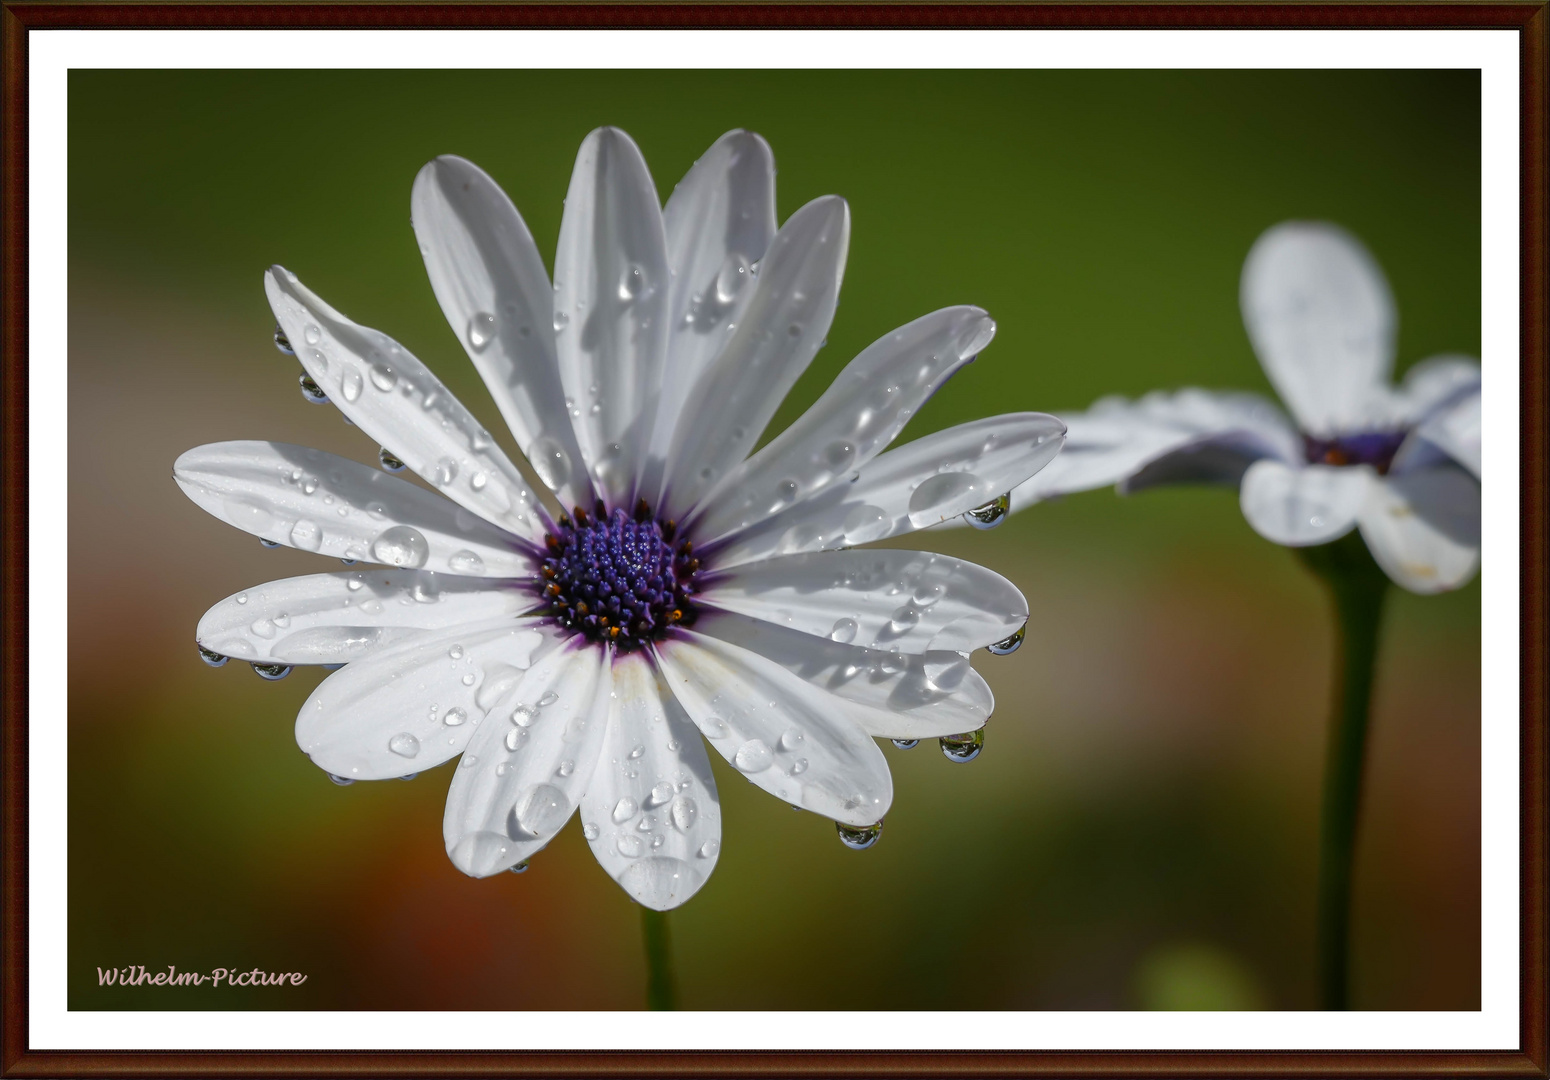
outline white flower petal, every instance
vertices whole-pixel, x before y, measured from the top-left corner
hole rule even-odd
[[[1471,395],[1478,396],[1481,384],[1480,364],[1474,358],[1456,355],[1438,355],[1419,361],[1407,371],[1395,394],[1399,407],[1399,418],[1408,423],[1421,423],[1437,411],[1451,406]]]
[[[1352,530],[1367,498],[1374,474],[1366,466],[1336,467],[1317,465],[1294,467],[1273,459],[1261,459],[1244,472],[1239,501],[1247,522],[1263,537],[1287,546],[1308,546],[1332,541]]]
[[[639,490],[654,504],[661,490],[663,469],[683,403],[692,387],[729,339],[729,327],[736,325],[752,297],[753,266],[761,260],[777,230],[773,154],[759,135],[739,130],[724,134],[693,166],[671,194],[663,211],[669,261],[673,274],[669,305],[670,322],[667,364],[647,463]]]
[[[190,499],[217,518],[266,540],[330,556],[470,576],[527,577],[536,569],[519,540],[438,496],[381,471],[323,451],[281,443],[238,441],[201,446],[182,454],[174,464],[174,479]]]
[[[882,819],[892,801],[892,781],[882,752],[852,717],[853,709],[844,701],[801,680],[773,661],[705,634],[679,630],[678,636],[659,643],[654,650],[664,679],[693,722],[717,750],[753,783],[786,801],[850,825],[868,825]]]
[[[818,401],[780,435],[729,472],[690,514],[685,526],[709,540],[749,526],[819,492],[871,460],[895,438],[918,409],[949,378],[988,345],[996,330],[993,320],[980,308],[966,306],[942,309],[914,321],[876,341],[852,360]]]
[[[420,571],[365,567],[355,570],[282,579],[247,589],[217,603],[200,619],[195,637],[200,646],[220,654],[251,662],[294,664],[337,664],[351,662],[423,632],[485,622],[503,616],[514,617],[537,605],[533,592],[474,579]]]
[[[597,491],[613,507],[630,501],[643,462],[660,391],[668,330],[668,308],[671,286],[662,215],[651,176],[636,144],[621,130],[606,127],[593,130],[581,145],[570,182],[555,261],[553,315],[560,372],[577,440]]]
[[[936,738],[976,730],[984,725],[994,709],[994,698],[987,684],[962,653],[947,651],[908,655],[841,643],[741,615],[707,610],[695,624],[696,631],[756,653],[779,664],[804,681],[857,706],[849,715],[869,735],[894,739]]]
[[[667,517],[678,519],[748,454],[785,396],[820,348],[832,322],[847,254],[850,227],[848,205],[839,197],[825,196],[807,204],[790,217],[772,241],[753,284],[753,294],[727,344],[691,390],[682,408],[670,449],[662,502]]]
[[[1381,269],[1363,246],[1346,231],[1326,223],[1286,222],[1263,233],[1249,253],[1242,274],[1240,301],[1247,330],[1268,377],[1305,431],[1324,438],[1345,431],[1361,431],[1385,420],[1387,384],[1392,368],[1396,319],[1393,299]]]
[[[1360,529],[1370,551],[1392,580],[1414,593],[1430,594],[1457,588],[1473,577],[1479,565],[1479,482],[1456,466],[1446,465],[1397,476],[1391,475],[1374,484],[1372,494],[1360,517]]]
[[[385,334],[354,323],[318,298],[285,269],[275,265],[265,275],[266,293],[275,316],[289,337],[304,368],[349,419],[452,500],[511,533],[530,538],[541,535],[529,485],[476,419],[419,360]]]
[[[907,653],[944,650],[965,653],[1008,638],[1028,621],[1028,604],[1019,590],[1004,577],[973,563],[930,553],[883,549],[817,552],[759,561],[715,575],[702,593],[703,603],[836,641]]]
[[[412,219],[432,287],[443,311],[484,381],[523,453],[564,506],[592,505],[592,491],[564,402],[553,329],[553,292],[545,267],[524,220],[498,184],[474,164],[456,156],[442,156],[425,165],[415,179],[412,197]]]
[[[638,902],[657,911],[682,905],[699,890],[715,866],[721,844],[721,815],[716,787],[702,738],[671,694],[659,682],[649,656],[636,654],[617,657],[613,669],[613,698],[601,755],[581,801],[582,830],[599,864]]]
[[[1477,391],[1450,406],[1435,412],[1412,433],[1411,439],[1419,438],[1429,442],[1468,470],[1478,479],[1481,475],[1482,433],[1481,398]],[[1394,472],[1401,471],[1405,447],[1401,447],[1401,455],[1396,455]]]
[[[543,848],[573,814],[597,765],[608,723],[612,684],[610,651],[571,637],[568,644],[539,660],[501,701],[475,735],[453,776],[444,817],[444,839],[451,862],[467,875],[481,878],[508,869]]]
[[[993,417],[936,432],[884,453],[857,471],[854,478],[707,548],[707,564],[718,570],[773,556],[859,545],[932,526],[985,504],[1006,493],[1045,466],[1059,451],[1066,427],[1056,418],[1036,412]]]
[[[482,723],[497,727],[504,722],[497,716],[485,716],[534,664],[543,663],[560,639],[539,621],[507,618],[429,632],[381,649],[331,674],[312,692],[296,718],[297,745],[318,765],[334,775],[360,780],[391,778],[434,767],[461,752]]]

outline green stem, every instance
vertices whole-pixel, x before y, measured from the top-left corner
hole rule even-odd
[[[667,914],[641,906],[642,929],[647,965],[647,1009],[657,1011],[671,1011],[676,1009],[676,989],[671,952],[671,941]]]
[[[1333,543],[1299,550],[1304,562],[1328,587],[1333,603],[1336,625],[1332,698],[1321,814],[1317,917],[1318,990],[1321,1007],[1329,1011],[1349,1008],[1349,947],[1353,867],[1369,717],[1383,603],[1388,590],[1389,579],[1375,563],[1358,533],[1353,533]]]

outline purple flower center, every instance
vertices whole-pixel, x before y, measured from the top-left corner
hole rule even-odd
[[[1331,439],[1321,439],[1307,435],[1303,436],[1305,456],[1308,463],[1340,466],[1369,465],[1381,474],[1386,474],[1400,446],[1408,433],[1404,431],[1378,431],[1342,435]]]
[[[631,650],[663,637],[671,626],[691,623],[696,613],[690,601],[700,563],[687,539],[674,543],[675,523],[659,523],[651,515],[649,506],[642,499],[633,517],[620,508],[608,513],[600,502],[592,515],[578,506],[573,517],[562,515],[553,531],[546,536],[547,555],[540,568],[539,589],[553,617],[561,624],[584,635],[591,641],[612,643],[622,650]]]

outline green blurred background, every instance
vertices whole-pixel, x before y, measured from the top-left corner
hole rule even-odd
[[[638,140],[663,196],[717,135],[738,126],[762,132],[776,151],[780,218],[822,193],[850,199],[854,237],[830,342],[782,408],[776,427],[795,417],[858,350],[893,327],[948,303],[979,303],[999,320],[997,341],[919,414],[904,438],[995,411],[1079,409],[1099,395],[1189,384],[1269,390],[1242,331],[1236,293],[1241,260],[1260,231],[1286,217],[1333,219],[1363,237],[1390,275],[1401,311],[1400,368],[1439,350],[1479,353],[1480,91],[1476,72],[556,72],[73,71],[69,80],[70,1000],[71,1008],[628,1009],[644,1003],[638,910],[593,862],[574,820],[523,876],[465,879],[446,859],[439,830],[450,765],[401,782],[336,787],[295,748],[291,725],[317,671],[266,684],[240,663],[211,671],[195,657],[192,631],[205,607],[245,586],[326,567],[304,552],[271,550],[196,510],[170,481],[173,458],[205,441],[272,437],[374,461],[376,444],[297,392],[298,364],[274,350],[260,273],[278,261],[352,318],[392,334],[433,367],[493,430],[505,430],[433,299],[408,223],[410,182],[423,161],[447,151],[475,159],[507,189],[551,261],[573,155],[588,129],[614,123]],[[1034,508],[991,532],[934,533],[915,542],[993,566],[1021,585],[1042,627],[1015,656],[977,659],[1000,700],[980,759],[956,766],[930,745],[890,755],[897,793],[882,842],[863,854],[844,849],[829,821],[790,809],[719,768],[726,831],[718,872],[672,920],[683,1007],[708,1009],[1309,1008],[1316,815],[1331,642],[1323,596],[1289,553],[1252,534],[1229,491],[1177,489],[1121,499],[1106,490]],[[1478,1009],[1480,998],[1480,596],[1478,584],[1440,598],[1394,594],[1385,626],[1355,898],[1354,1000],[1363,1009]],[[302,988],[156,991],[98,988],[97,965],[305,971]]]

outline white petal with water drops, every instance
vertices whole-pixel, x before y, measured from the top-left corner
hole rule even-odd
[[[712,738],[710,743],[756,785],[792,804],[850,824],[865,825],[882,818],[892,801],[892,780],[881,751],[855,720],[855,709],[843,699],[813,687],[771,660],[708,635],[682,630],[681,636],[658,643],[655,650],[666,683],[699,729]],[[800,743],[781,738],[793,728],[803,737]]]
[[[540,621],[501,619],[423,633],[407,641],[387,646],[334,672],[311,693],[296,720],[296,742],[321,769],[353,780],[390,778],[438,764],[461,752],[478,724],[446,722],[448,718],[483,719],[501,682],[509,683],[556,648],[560,638]],[[389,745],[402,732],[416,737],[421,748],[412,765]],[[465,650],[457,661],[448,656],[453,644]],[[463,685],[462,676],[471,672],[477,676],[474,686]]]
[[[854,480],[841,484],[714,545],[714,561],[718,570],[777,555],[861,545],[934,525],[960,515],[1008,491],[1049,463],[1060,450],[1066,428],[1057,418],[1039,413],[1016,413],[981,420],[940,431],[884,453],[856,472]]]
[[[462,767],[454,773],[444,816],[444,838],[450,859],[465,873],[479,878],[503,871],[542,849],[573,813],[596,767],[607,727],[612,682],[610,650],[582,646],[578,637],[533,665],[522,679],[492,708],[492,716],[476,729]],[[513,750],[504,742],[511,727],[495,719],[520,701],[531,700],[550,689],[559,697],[528,730],[529,736]]]
[[[684,401],[711,361],[725,346],[753,295],[754,267],[763,257],[776,231],[773,154],[760,135],[734,130],[721,137],[693,166],[673,191],[663,211],[672,281],[669,292],[669,356],[640,490],[654,505],[660,492],[665,460]]]
[[[734,611],[821,637],[907,653],[941,650],[968,652],[1004,639],[1027,623],[1028,605],[1018,588],[1002,576],[972,563],[931,553],[870,549],[816,552],[746,564],[716,576],[701,597],[711,607]]]
[[[468,514],[434,494],[376,469],[326,452],[283,443],[244,441],[204,445],[182,454],[174,464],[174,478],[189,499],[221,520],[262,538],[338,558],[368,560],[402,568],[452,572],[449,559],[461,550],[478,553],[491,576],[531,577],[535,564],[517,549],[508,534]]]
[[[355,570],[283,579],[254,587],[216,603],[201,619],[195,634],[199,644],[221,655],[289,664],[334,664],[350,662],[424,631],[482,622],[502,616],[515,616],[535,606],[531,593],[426,571],[388,569],[363,565]]]
[[[1311,465],[1299,468],[1268,459],[1257,462],[1245,472],[1240,493],[1240,505],[1249,524],[1265,538],[1284,545],[1305,546],[1329,542],[1352,530],[1375,478],[1370,468]]]
[[[832,320],[848,250],[849,210],[843,199],[828,195],[807,204],[790,217],[773,240],[753,284],[754,293],[728,343],[691,390],[684,403],[668,455],[668,473],[662,500],[665,517],[680,518],[748,454],[785,396],[822,346]]]
[[[617,658],[613,666],[614,692],[603,749],[581,802],[581,819],[598,827],[583,833],[600,865],[637,901],[656,910],[668,910],[685,902],[699,889],[715,866],[715,854],[701,858],[699,850],[710,842],[719,851],[721,820],[718,796],[702,738],[671,694],[662,686],[649,658],[638,653]]]
[[[655,416],[667,341],[669,271],[662,214],[647,166],[634,142],[618,128],[600,128],[587,135],[578,154],[566,200],[555,261],[553,310],[559,368],[575,433],[596,488],[611,505],[623,505],[632,494],[644,456],[650,418]]]
[[[541,536],[530,486],[477,420],[419,360],[384,333],[356,324],[327,305],[280,266],[265,274],[266,292],[277,319],[288,329],[309,319],[322,325],[326,334],[322,345],[302,350],[297,356],[326,391],[332,391],[349,371],[363,374],[367,388],[353,399],[335,402],[350,420],[453,501],[503,529],[529,539]],[[476,488],[469,479],[482,473],[487,481]]]
[[[412,219],[432,287],[443,311],[485,383],[524,455],[564,506],[591,505],[591,488],[564,402],[553,333],[553,292],[544,265],[523,218],[501,188],[477,166],[456,156],[442,156],[425,165],[416,178],[411,201]]]
[[[825,640],[781,626],[740,615],[710,612],[695,624],[696,631],[758,654],[778,664],[806,682],[853,705],[850,716],[869,735],[894,739],[936,738],[983,727],[995,706],[989,687],[963,654],[947,650],[908,655]]]
[[[965,306],[944,309],[923,317],[879,339],[852,360],[818,401],[780,435],[732,470],[695,509],[687,522],[707,541],[748,526],[848,478],[892,442],[915,412],[943,383],[991,342],[996,325],[982,309]]]

